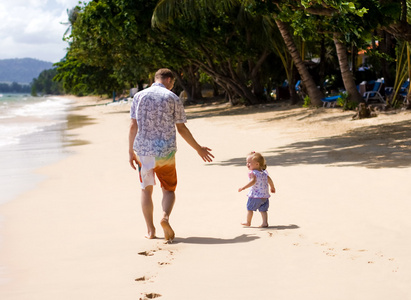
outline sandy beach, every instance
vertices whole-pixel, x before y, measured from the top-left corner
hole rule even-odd
[[[176,193],[177,199],[170,221],[176,233],[174,244],[164,244],[160,223],[160,188],[156,187],[154,192],[158,239],[145,239],[145,225],[141,211],[138,175],[128,164],[129,103],[103,105],[106,101],[95,98],[78,98],[69,134],[75,140],[70,149],[74,153],[56,163],[37,170],[45,179],[35,188],[1,206],[0,300],[68,300],[97,299],[101,300],[170,299],[274,299],[279,300],[338,299],[411,300],[411,200],[411,111],[381,113],[378,117],[352,121],[353,113],[335,109],[293,107],[285,104],[275,103],[254,107],[230,107],[226,104],[187,106],[188,126],[199,143],[212,149],[216,159],[208,165],[178,136],[177,168],[179,181]],[[278,190],[270,199],[269,228],[258,228],[262,218],[256,213],[250,228],[239,225],[246,217],[246,191],[238,193],[238,188],[247,182],[246,156],[251,150],[260,152],[267,158],[268,170]],[[80,127],[74,126],[76,120],[83,122]]]

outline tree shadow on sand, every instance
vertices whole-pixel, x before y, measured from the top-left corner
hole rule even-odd
[[[329,137],[312,141],[303,141],[272,149],[263,153],[267,161],[267,165],[286,166],[290,166],[302,164],[317,164],[341,166],[354,166],[370,168],[405,168],[411,166],[411,122],[406,121],[383,125],[371,126],[350,131],[342,135]],[[232,166],[244,166],[245,162],[245,157],[240,157],[220,162],[211,163],[211,165]]]
[[[197,105],[197,107],[202,109],[194,110],[187,110],[187,119],[189,120],[201,118],[223,117],[226,116],[242,116],[253,115],[261,113],[266,113],[271,111],[276,113],[276,117],[270,118],[266,121],[271,121],[294,118],[303,118],[313,113],[305,111],[298,111],[290,112],[290,106],[284,106],[281,104],[265,104],[254,106],[242,106],[234,107],[230,105],[223,104],[223,105],[212,106],[206,105],[202,107]]]

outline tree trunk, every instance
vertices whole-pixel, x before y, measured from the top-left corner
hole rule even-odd
[[[379,30],[378,33],[378,37],[379,35],[380,39],[379,47],[380,51],[390,57],[395,57],[395,51],[392,50],[396,48],[394,47],[393,42],[394,41],[393,36],[389,33],[383,30]],[[386,87],[390,87],[394,86],[395,80],[395,76],[393,76],[391,71],[390,70],[392,63],[383,58],[381,59],[382,71],[382,75],[384,78],[384,82]]]
[[[290,65],[289,70],[290,68],[289,74],[291,74],[289,81],[289,87],[290,101],[292,105],[297,104],[301,99],[303,102],[304,98],[304,94],[301,90],[300,96],[301,94],[301,98],[300,99],[299,95],[296,90],[295,86],[297,82],[297,79],[298,73],[294,65]],[[303,86],[302,83],[300,86],[300,87],[302,90]]]
[[[338,39],[338,34],[334,33],[333,37],[334,41],[339,62],[340,69],[344,85],[345,88],[348,94],[348,98],[352,101],[358,103],[364,101],[356,86],[353,73],[349,69],[347,50],[345,45]]]
[[[358,48],[354,45],[352,45],[351,50],[351,70],[352,74],[356,74],[357,70],[357,64],[358,52]]]
[[[266,50],[264,50],[257,62],[256,62],[249,60],[248,64],[249,66],[249,71],[250,77],[252,84],[252,89],[255,96],[259,99],[265,99],[264,94],[264,87],[262,83],[261,82],[261,74],[260,70],[262,65],[270,53]]]
[[[321,40],[320,61],[319,70],[320,84],[320,89],[324,92],[326,92],[324,82],[325,82],[326,70],[326,52],[325,41],[324,36]]]
[[[144,85],[142,84],[144,84],[144,80],[140,80],[137,82],[137,87],[139,92],[140,91],[144,89]]]
[[[213,97],[218,97],[219,95],[219,85],[213,80],[212,84],[213,90]]]
[[[187,96],[187,101],[194,101],[201,100],[202,98],[201,89],[201,85],[199,81],[199,79],[198,72],[199,68],[193,65],[190,65],[182,67],[181,72],[175,72],[178,80],[180,84],[183,88]],[[183,74],[182,76],[179,74]]]
[[[238,97],[236,92],[234,92],[232,88],[224,82],[220,81],[217,79],[216,79],[218,84],[222,87],[225,92],[225,97],[232,106],[237,105],[239,102],[239,97]]]
[[[311,102],[311,105],[318,106],[322,105],[321,97],[324,97],[323,93],[318,89],[314,80],[311,75],[308,71],[303,61],[297,48],[290,32],[286,24],[278,19],[275,19],[276,23],[281,34],[288,49],[295,65],[300,75],[302,81],[306,89]]]
[[[193,63],[198,65],[204,72],[210,76],[221,86],[222,86],[230,97],[230,101],[234,106],[237,102],[234,95],[235,94],[239,98],[244,100],[248,104],[255,104],[259,103],[258,99],[252,92],[248,86],[240,79],[238,75],[233,69],[229,62],[224,66],[220,66],[218,71],[210,62],[210,65],[198,60],[194,61],[193,59]]]
[[[199,68],[195,67],[191,65],[190,70],[190,77],[189,77],[192,84],[192,95],[194,100],[202,100],[203,98],[201,90],[202,90],[202,86],[200,82]],[[195,69],[195,70],[192,69],[196,68]]]
[[[176,76],[176,78],[179,84],[185,92],[187,98],[186,101],[192,101],[193,99],[191,91],[192,93],[192,91],[189,84],[180,74],[180,72],[175,72]],[[175,93],[179,95],[181,91],[182,90],[178,91],[174,89],[176,88],[174,86],[173,90]]]

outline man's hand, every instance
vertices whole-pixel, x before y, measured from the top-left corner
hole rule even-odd
[[[136,164],[137,166],[139,165],[139,161],[138,161],[136,153],[134,151],[129,153],[129,162],[131,167],[135,170],[137,170]]]
[[[201,158],[202,158],[204,162],[212,162],[212,158],[214,158],[210,151],[213,151],[209,148],[205,147],[202,147],[197,151]]]

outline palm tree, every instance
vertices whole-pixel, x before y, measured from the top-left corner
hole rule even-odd
[[[63,40],[68,40],[68,34],[70,33],[74,23],[76,22],[78,15],[81,10],[82,9],[78,6],[75,6],[75,7],[71,9],[67,9],[68,21],[66,22],[61,22],[62,25],[68,25],[68,27],[63,35]]]
[[[278,19],[275,19],[276,23],[281,34],[288,49],[295,65],[301,77],[301,79],[309,97],[312,105],[316,106],[321,105],[321,98],[324,97],[323,93],[318,89],[316,84],[314,80],[308,71],[303,61],[296,45],[292,37],[292,35],[286,24]]]
[[[344,43],[340,41],[341,35],[334,32],[333,38],[335,45],[339,62],[340,69],[344,85],[345,88],[349,97],[350,101],[356,102],[358,103],[363,101],[363,99],[357,88],[355,83],[355,79],[353,74],[349,68],[348,60],[347,49]]]

